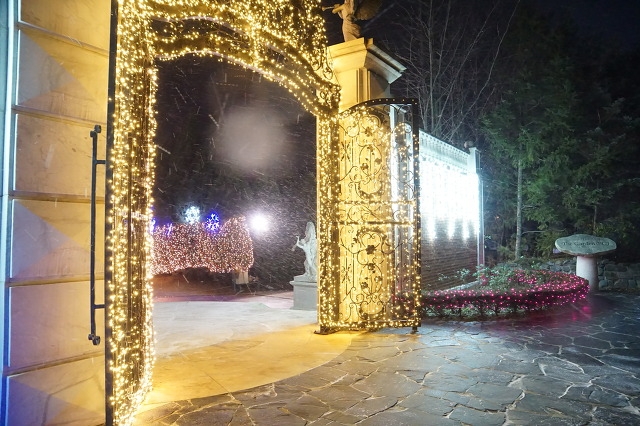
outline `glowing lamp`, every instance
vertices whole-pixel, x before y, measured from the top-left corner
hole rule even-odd
[[[270,224],[269,217],[261,213],[256,213],[251,217],[250,222],[250,227],[254,232],[259,233],[263,233],[267,232],[270,228]]]

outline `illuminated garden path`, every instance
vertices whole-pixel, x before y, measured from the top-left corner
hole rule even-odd
[[[291,291],[270,296],[227,297],[230,301],[183,301],[154,304],[154,328],[156,335],[156,361],[153,377],[153,388],[140,411],[180,399],[191,399],[238,391],[270,383],[297,375],[326,363],[347,349],[355,333],[344,333],[327,336],[316,335],[316,312],[290,309],[292,305]]]
[[[628,425],[640,423],[640,294],[589,294],[587,300],[523,318],[483,322],[460,322],[434,321],[424,322],[418,334],[411,335],[407,329],[385,329],[353,336],[348,348],[324,364],[292,377],[249,389],[192,399],[184,398],[154,408],[138,416],[136,425],[248,424],[263,425],[458,425],[526,425],[530,424],[597,425]],[[271,358],[257,361],[271,362]]]

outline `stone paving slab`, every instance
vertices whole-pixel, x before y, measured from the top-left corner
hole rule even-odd
[[[482,322],[425,321],[417,334],[411,334],[409,329],[385,329],[356,336],[347,350],[322,366],[273,384],[213,397],[171,402],[138,415],[136,425],[350,425],[640,425],[640,295],[599,293],[574,305],[534,314],[528,318],[504,319]]]

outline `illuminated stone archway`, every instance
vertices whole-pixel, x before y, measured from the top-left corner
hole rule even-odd
[[[112,44],[108,138],[107,265],[105,276],[107,319],[106,342],[106,423],[127,424],[150,386],[153,357],[151,298],[147,268],[150,243],[147,230],[151,212],[151,191],[154,184],[156,61],[188,54],[211,55],[255,71],[287,88],[317,120],[317,179],[318,293],[318,320],[321,331],[350,328],[418,325],[414,300],[405,292],[415,295],[419,282],[413,278],[419,263],[417,188],[417,130],[411,121],[400,117],[412,116],[407,105],[364,105],[338,114],[339,93],[326,52],[326,42],[319,0],[114,0],[112,32],[117,35]],[[409,170],[407,183],[412,199],[407,205],[391,182],[379,187],[372,179],[400,180],[397,173]],[[394,303],[403,297],[410,298],[409,303],[399,307]],[[395,153],[406,153],[401,164],[392,158]],[[363,157],[362,152],[382,154]],[[384,165],[385,171],[369,172]]]
[[[106,371],[107,423],[127,423],[142,400],[150,384],[153,355],[151,324],[151,293],[147,280],[146,261],[149,255],[147,224],[150,218],[151,192],[154,181],[154,158],[156,70],[153,62],[192,53],[215,56],[258,72],[267,78],[284,86],[317,118],[318,162],[323,165],[329,157],[336,127],[332,119],[337,113],[338,88],[331,80],[331,70],[325,55],[326,42],[317,0],[274,1],[250,0],[232,2],[205,0],[120,0],[113,10],[114,30],[117,35],[117,46],[112,45],[109,142],[109,177],[107,260],[107,363]],[[332,188],[331,177],[326,168],[318,168],[318,188]],[[319,219],[318,232],[321,253],[328,234],[327,221]],[[330,203],[320,202],[319,218],[332,218]],[[320,265],[321,274],[331,262],[326,258]]]

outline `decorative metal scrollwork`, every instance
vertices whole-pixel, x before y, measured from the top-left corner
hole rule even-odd
[[[339,169],[338,182],[339,200],[337,208],[340,281],[338,295],[338,327],[373,328],[388,326],[416,326],[420,320],[415,308],[419,290],[419,217],[417,180],[418,174],[417,130],[414,123],[413,104],[407,101],[377,100],[354,107],[341,115],[338,147]]]

